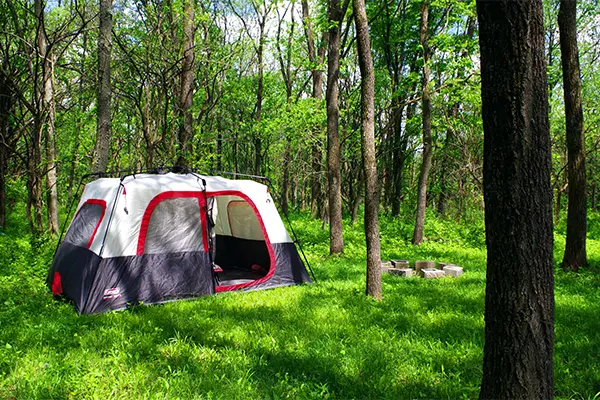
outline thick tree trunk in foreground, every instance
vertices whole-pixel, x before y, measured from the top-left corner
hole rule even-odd
[[[186,0],[184,3],[184,25],[183,34],[184,36],[180,94],[178,107],[179,119],[178,142],[179,147],[176,165],[187,166],[189,163],[189,158],[191,154],[191,141],[193,137],[193,115],[191,109],[193,96],[194,66],[194,46],[195,26],[194,22],[195,14],[194,6],[192,0]]]
[[[562,265],[573,270],[587,264],[586,245],[586,214],[587,208],[585,147],[583,125],[582,95],[577,38],[576,13],[576,0],[561,0],[558,18],[562,64],[566,123],[566,134],[568,153],[568,206],[566,244]]]
[[[338,254],[343,252],[344,248],[342,221],[341,171],[340,158],[339,127],[339,115],[338,90],[340,47],[340,31],[339,27],[344,16],[340,7],[339,0],[329,0],[329,18],[331,26],[329,30],[328,73],[326,98],[327,106],[327,134],[328,138],[327,155],[327,169],[329,201],[330,250],[330,254]]]
[[[412,241],[416,246],[422,242],[424,233],[424,226],[427,198],[427,182],[432,163],[431,111],[431,106],[429,82],[430,78],[430,68],[429,64],[430,54],[428,42],[428,16],[429,12],[428,5],[428,0],[424,0],[421,6],[420,35],[420,41],[423,48],[423,65],[422,86],[423,90],[422,101],[422,121],[423,143],[422,163],[419,176],[416,218]]]
[[[551,152],[549,131],[546,62],[544,55],[544,28],[541,2],[526,0],[477,0],[480,31],[482,94],[482,109],[484,133],[484,185],[487,261],[487,277],[485,311],[485,340],[482,384],[480,394],[480,399],[553,399],[553,353],[554,331],[552,192],[550,181]]]
[[[375,89],[374,91],[375,79],[370,44],[368,23],[364,0],[353,0],[354,12],[357,35],[357,43],[360,69],[361,73],[361,88],[362,102],[361,113],[361,136],[363,167],[365,179],[365,229],[367,253],[367,267],[366,294],[380,300],[382,295],[380,245],[378,218],[378,179],[374,135],[375,118],[374,103]]]
[[[92,168],[92,172],[106,172],[111,142],[111,97],[112,93],[110,64],[112,44],[112,0],[100,0],[99,19],[100,17],[98,44],[98,99],[97,130],[95,147]]]

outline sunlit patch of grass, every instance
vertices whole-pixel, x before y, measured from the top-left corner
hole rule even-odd
[[[328,231],[321,229],[321,223],[299,214],[291,217],[318,280],[316,284],[254,292],[232,293],[105,314],[78,316],[69,304],[54,301],[43,282],[54,249],[52,241],[8,234],[0,238],[0,285],[0,398],[141,398],[272,399],[357,398],[476,398],[481,378],[484,323],[485,255],[482,224],[476,223],[468,227],[428,215],[426,240],[419,248],[409,244],[412,224],[382,216],[382,258],[429,259],[455,263],[465,267],[465,274],[459,279],[445,278],[433,281],[387,275],[383,277],[383,301],[377,302],[365,296],[365,255],[362,222],[353,226],[345,219],[345,253],[330,257]],[[558,397],[591,398],[599,391],[600,318],[599,275],[591,267],[577,274],[556,271],[556,393]],[[590,240],[589,254],[593,266],[600,254],[598,242]],[[559,252],[561,234],[556,234]]]

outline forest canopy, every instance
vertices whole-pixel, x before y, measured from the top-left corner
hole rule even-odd
[[[332,23],[339,25],[339,134],[342,208],[355,216],[362,198],[363,182],[360,153],[360,82],[352,4],[340,4],[339,23],[330,22],[325,2],[231,1],[117,1],[111,7],[109,136],[107,170],[138,169],[183,163],[203,173],[228,171],[269,176],[276,184],[284,206],[312,210],[313,215],[327,218],[327,108],[326,101],[328,33]],[[62,208],[72,200],[79,177],[92,171],[100,107],[99,60],[102,48],[98,2],[81,1],[5,1],[0,14],[0,134],[1,201],[0,223],[4,224],[7,204],[27,198],[31,231],[46,231],[54,218],[53,197]],[[432,165],[427,190],[427,205],[431,210],[461,220],[482,212],[482,131],[477,27],[474,1],[430,1],[427,33],[430,69]],[[371,49],[375,71],[375,135],[381,211],[413,219],[423,146],[421,130],[423,46],[420,39],[420,2],[405,0],[391,2],[374,0],[367,3]],[[599,12],[593,1],[581,1],[577,21],[582,79],[585,141],[591,208],[597,207],[599,98],[597,61],[600,54]],[[558,25],[558,1],[544,1],[553,163],[552,178],[556,215],[566,203],[566,145]]]

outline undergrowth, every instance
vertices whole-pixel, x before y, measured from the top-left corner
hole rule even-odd
[[[55,301],[44,284],[56,242],[46,238],[31,238],[17,219],[0,239],[0,398],[37,399],[59,398],[234,399],[326,399],[477,398],[481,375],[484,324],[485,266],[485,236],[482,222],[462,224],[428,215],[426,226],[427,240],[418,248],[409,244],[413,222],[383,217],[381,221],[382,258],[387,259],[432,259],[464,265],[466,274],[457,279],[445,278],[434,281],[383,276],[383,300],[379,303],[364,296],[365,266],[363,223],[344,222],[345,253],[341,256],[328,255],[328,230],[322,230],[320,222],[298,213],[291,218],[317,279],[316,284],[254,292],[224,294],[157,306],[140,306],[130,310],[99,315],[77,315],[71,305]],[[588,253],[591,267],[575,274],[556,269],[556,308],[555,391],[558,398],[593,399],[600,390],[600,292],[600,243],[590,236]],[[565,237],[558,226],[556,234],[556,256],[559,261]]]

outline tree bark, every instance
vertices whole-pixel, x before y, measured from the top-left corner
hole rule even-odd
[[[112,0],[100,0],[99,16],[100,16],[98,43],[98,103],[97,126],[96,141],[92,166],[93,172],[106,172],[108,164],[108,160],[111,144],[111,100],[112,94],[110,60],[111,62],[112,39]]]
[[[194,21],[195,15],[193,0],[185,0],[183,7],[184,22],[183,33],[184,37],[183,46],[183,54],[181,76],[181,82],[178,106],[179,127],[178,134],[178,155],[176,164],[182,166],[188,166],[191,153],[191,141],[193,137],[193,123],[194,119],[191,109],[193,97],[194,83],[194,47],[195,25]]]
[[[6,227],[6,178],[5,180],[6,174],[7,161],[6,152],[4,146],[0,145],[0,229],[5,231]]]
[[[428,41],[428,16],[429,12],[428,3],[429,0],[424,0],[421,5],[420,32],[420,42],[423,48],[422,101],[422,121],[423,143],[422,163],[419,176],[416,217],[415,227],[413,234],[412,243],[416,245],[422,243],[424,232],[424,225],[427,197],[427,182],[432,163],[431,111],[431,106],[429,82],[430,78],[430,67],[429,65],[430,53]]]
[[[2,69],[0,69],[0,229],[5,230],[6,228],[6,181],[8,157],[9,148],[6,146],[9,141],[9,117],[13,103],[12,92],[7,77]]]
[[[546,65],[544,50],[544,25],[541,2],[526,0],[477,0],[480,34],[483,126],[484,130],[484,189],[487,256],[487,279],[485,305],[485,339],[481,399],[553,399],[553,352],[554,332],[552,192],[550,180],[551,162]]]
[[[330,24],[328,50],[328,71],[326,101],[327,105],[327,166],[329,209],[330,243],[330,254],[339,254],[343,252],[344,248],[342,217],[341,174],[339,132],[339,101],[338,97],[339,83],[340,35],[339,27],[344,17],[339,0],[329,0],[328,9]]]
[[[322,154],[318,144],[313,144],[311,147],[311,165],[312,173],[310,183],[310,208],[312,217],[315,218],[319,217],[320,213],[320,209],[323,205],[321,200],[322,196],[321,176]]]
[[[290,176],[291,150],[291,141],[288,137],[285,140],[285,145],[283,165],[282,193],[281,194],[281,209],[283,214],[287,217],[289,210],[289,203],[290,181]]]
[[[403,173],[406,160],[406,151],[408,144],[408,138],[406,130],[402,126],[402,119],[405,106],[398,104],[400,100],[393,102],[394,111],[393,112],[393,149],[392,153],[391,178],[391,210],[392,216],[399,216],[402,196],[403,178]]]
[[[440,216],[445,216],[447,208],[448,190],[448,185],[447,181],[449,157],[450,148],[453,144],[454,140],[454,134],[453,129],[450,125],[446,130],[446,135],[440,169],[440,193],[438,198],[437,211]],[[451,106],[450,116],[454,122],[458,116],[458,112],[460,105],[458,101]]]
[[[568,154],[568,200],[566,246],[562,263],[564,267],[577,271],[579,267],[587,265],[586,244],[587,180],[586,175],[585,145],[583,123],[582,95],[577,37],[576,0],[561,0],[558,18],[563,76],[563,83],[566,123],[566,134]]]
[[[353,0],[355,23],[357,35],[357,44],[360,70],[361,74],[361,137],[363,168],[365,180],[365,212],[364,219],[367,253],[367,265],[366,294],[380,300],[382,295],[380,244],[378,218],[378,179],[374,136],[375,118],[374,102],[375,92],[375,78],[370,44],[368,23],[364,0]]]
[[[28,158],[28,215],[33,211],[33,215],[30,219],[30,230],[32,234],[39,235],[43,232],[43,216],[42,212],[43,208],[42,193],[42,173],[41,169],[42,159],[42,139],[43,123],[40,118],[40,114],[34,115],[33,128]]]
[[[304,30],[307,42],[308,57],[311,64],[312,92],[312,97],[316,100],[321,100],[323,96],[323,71],[321,67],[324,58],[325,46],[320,47],[318,53],[315,43],[314,34],[310,17],[309,6],[307,0],[302,0],[302,13]],[[322,156],[319,141],[319,132],[316,132],[316,137],[311,147],[312,171],[310,183],[311,187],[311,213],[314,219],[320,214],[321,200],[321,170]]]
[[[81,156],[79,155],[80,142],[79,138],[82,132],[84,132],[84,114],[86,114],[86,102],[84,96],[84,81],[86,78],[86,63],[88,36],[88,34],[85,30],[82,34],[81,55],[79,66],[78,89],[79,90],[77,102],[78,108],[76,123],[77,128],[71,149],[72,151],[72,156],[69,167],[69,178],[67,192],[67,200],[66,204],[71,204],[74,195],[73,190],[75,186],[75,170]],[[83,7],[82,11],[82,18],[85,18],[87,8]]]
[[[280,65],[280,70],[286,89],[286,112],[289,116],[291,112],[293,86],[295,73],[292,72],[292,49],[295,26],[294,9],[293,4],[286,11],[282,17],[278,11],[279,21],[277,35],[277,43],[278,57]],[[291,139],[288,132],[285,135],[285,143],[283,159],[282,184],[281,201],[281,209],[283,214],[287,216],[289,207],[289,191],[290,187],[289,176],[289,171],[291,160]],[[284,58],[284,52],[281,47],[281,39],[282,23],[289,9],[291,13],[290,19],[291,23],[287,42],[287,46]]]
[[[57,179],[56,168],[55,131],[54,127],[55,117],[53,82],[53,61],[45,31],[44,14],[44,6],[42,0],[35,0],[35,12],[38,25],[37,40],[38,54],[42,68],[41,118],[42,126],[45,125],[44,136],[46,155],[46,188],[47,204],[48,230],[51,235],[58,235],[58,222]]]

